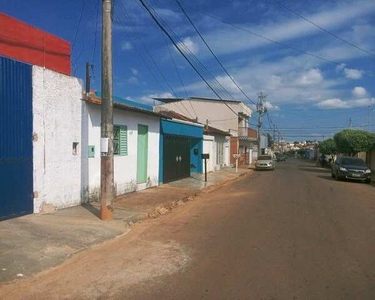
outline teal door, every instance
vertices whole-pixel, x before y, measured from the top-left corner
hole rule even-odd
[[[148,126],[142,125],[138,125],[137,151],[137,183],[144,183],[147,181],[147,177],[148,147]]]

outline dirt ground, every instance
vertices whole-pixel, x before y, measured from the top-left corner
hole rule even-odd
[[[375,299],[375,190],[373,186],[351,182],[337,182],[331,179],[328,171],[300,161],[290,161],[279,164],[275,172],[257,172],[242,178],[211,193],[202,194],[185,205],[178,207],[170,214],[134,225],[130,233],[77,255],[62,265],[31,278],[0,286],[0,299],[264,299],[317,299]]]

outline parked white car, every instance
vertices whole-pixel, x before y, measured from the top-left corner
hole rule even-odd
[[[258,170],[274,170],[275,168],[275,162],[271,155],[262,155],[260,156],[259,156],[256,162],[255,169]]]

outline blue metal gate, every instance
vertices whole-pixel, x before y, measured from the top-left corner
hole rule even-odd
[[[0,220],[28,214],[33,212],[33,192],[32,127],[32,66],[6,58],[0,57]]]

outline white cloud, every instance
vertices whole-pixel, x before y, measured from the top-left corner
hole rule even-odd
[[[129,84],[136,85],[140,84],[139,83],[139,81],[137,77],[131,76],[133,77],[131,77],[127,80]]]
[[[163,19],[167,18],[168,19],[173,19],[177,20],[180,19],[180,15],[177,13],[169,9],[163,8],[157,8],[155,9],[157,13],[157,14],[163,18]]]
[[[366,96],[367,92],[365,88],[359,86],[355,87],[352,91],[353,96],[354,96],[358,98]]]
[[[267,101],[265,103],[264,101],[264,106],[269,110],[280,110],[280,107],[272,104],[271,102]]]
[[[345,77],[351,79],[358,79],[362,78],[363,72],[362,70],[353,69],[345,68],[344,71]]]
[[[139,71],[135,68],[131,68],[131,73],[132,71],[133,76],[138,76],[139,75]]]
[[[199,52],[199,48],[197,44],[193,42],[191,38],[189,37],[187,37],[182,40],[182,44],[181,42],[177,44],[179,48],[182,48],[187,47],[193,54],[197,54]]]
[[[320,70],[318,69],[310,69],[308,72],[303,75],[299,81],[301,85],[311,85],[319,83],[323,80],[323,77]]]
[[[346,66],[344,63],[339,64],[341,65],[336,66],[336,72],[339,72],[344,70]]]
[[[121,50],[126,51],[131,50],[133,49],[133,45],[129,42],[123,42],[121,46]]]
[[[348,104],[345,102],[337,98],[333,98],[335,99],[329,99],[322,101],[317,104],[318,107],[325,109],[336,109],[349,108]]]
[[[152,98],[173,98],[174,96],[170,93],[166,92],[168,93],[161,93],[151,94],[143,96],[140,98],[140,102],[148,104],[154,104],[154,101],[156,101]]]
[[[231,54],[242,51],[259,48],[273,44],[266,40],[256,36],[252,36],[247,32],[236,30],[226,27],[219,27],[204,35],[211,47],[215,50],[217,54]],[[375,7],[372,0],[364,0],[360,1],[348,1],[313,14],[305,16],[321,26],[328,29],[336,29],[346,25],[350,22],[375,11]],[[318,29],[305,21],[298,18],[293,18],[286,21],[270,21],[260,25],[254,26],[248,26],[244,25],[240,27],[279,42],[283,42],[299,38],[309,37],[321,33]],[[352,55],[363,56],[364,54],[358,51],[354,51],[349,48]],[[343,53],[348,50],[340,45],[340,49]]]
[[[344,101],[338,98],[333,98],[335,99],[328,99],[317,103],[317,106],[323,109],[348,109],[357,107],[361,107],[370,106],[375,104],[375,98],[365,98],[353,100]]]
[[[230,92],[234,93],[239,92],[239,90],[235,83],[232,80],[232,79],[227,76],[217,76],[215,79],[227,90]]]

